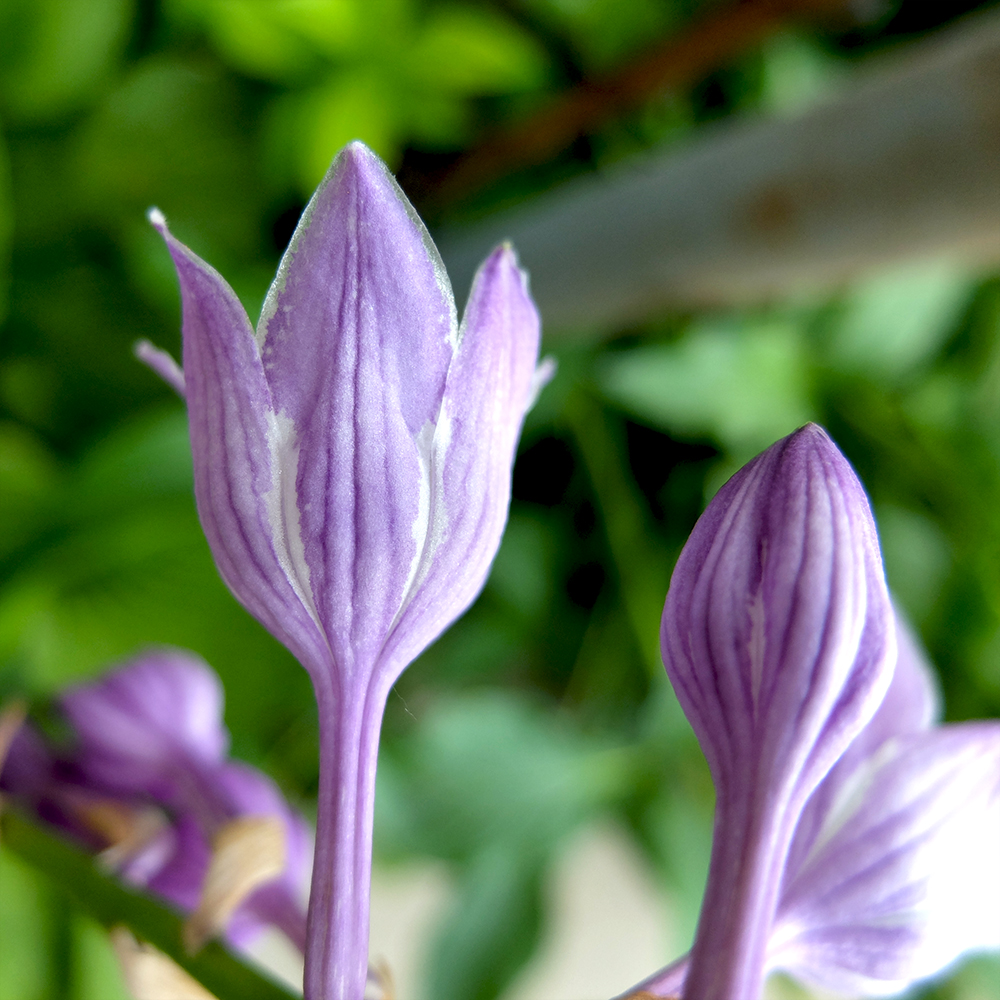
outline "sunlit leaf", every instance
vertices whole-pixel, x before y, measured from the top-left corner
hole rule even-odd
[[[133,12],[131,0],[108,0],[94,4],[86,0],[15,0],[4,14],[0,27],[7,36],[0,48],[0,91],[3,108],[11,119],[36,120],[56,117],[79,108],[92,98],[100,84],[111,75],[113,65],[124,47]]]
[[[909,373],[914,367],[927,361],[953,331],[963,309],[970,300],[973,286],[965,270],[947,262],[933,262],[903,267],[858,286],[845,295],[845,311],[837,327],[831,352],[839,365],[857,370],[861,368],[891,379]]]
[[[356,139],[361,139],[391,165],[398,159],[403,132],[397,113],[397,99],[387,79],[375,71],[347,72],[332,78],[322,87],[300,97],[288,112],[298,124],[298,174],[300,189],[305,193],[312,191],[327,171],[334,156],[347,143]]]
[[[546,61],[544,52],[532,37],[495,13],[482,8],[452,6],[431,11],[408,55],[409,73],[413,79],[431,87],[439,87],[471,94],[492,94],[538,87],[545,79]]]
[[[651,424],[684,436],[712,436],[742,461],[809,420],[813,415],[808,364],[796,327],[782,322],[732,323],[724,324],[697,324],[678,343],[646,346],[606,359],[600,369],[602,387],[608,396]]]

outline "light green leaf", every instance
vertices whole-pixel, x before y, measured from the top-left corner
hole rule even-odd
[[[44,948],[46,933],[45,911],[43,905],[45,883],[44,878],[11,853],[5,846],[0,851],[0,981],[3,985],[3,1000],[37,1000],[40,994],[40,986],[48,980],[46,955]]]
[[[224,253],[245,255],[258,238],[260,179],[252,160],[256,137],[241,118],[244,105],[237,86],[218,65],[198,63],[171,55],[156,55],[136,62],[114,90],[96,108],[74,137],[67,179],[72,185],[76,205],[94,219],[142,221],[150,205],[158,205],[179,230],[182,237],[225,273],[231,284],[236,276]]]
[[[738,459],[746,459],[809,420],[813,414],[809,388],[809,370],[797,330],[790,323],[776,322],[704,324],[694,327],[677,343],[645,346],[605,360],[598,371],[600,383],[607,396],[650,424],[682,436],[713,436]]]
[[[361,12],[358,0],[206,0],[173,0],[168,8],[178,20],[197,23],[203,27],[225,60],[232,66],[250,76],[282,82],[293,81],[318,70],[322,64],[322,56],[344,56],[357,44]]]
[[[963,310],[970,301],[973,285],[966,270],[949,263],[940,261],[904,266],[855,288],[846,296],[844,314],[834,334],[830,352],[838,367],[854,371],[864,371],[878,377],[894,380],[929,360],[954,330]]]
[[[764,59],[761,102],[764,107],[782,113],[798,113],[829,94],[846,73],[846,67],[813,41],[792,33],[780,33],[768,41],[763,52]]]
[[[21,0],[7,11],[0,26],[10,33],[4,41],[0,67],[0,92],[3,96],[3,106],[11,119],[31,121],[57,117],[86,103],[109,74],[112,64],[124,47],[133,14],[132,0],[103,0],[99,4],[87,0]]]
[[[493,845],[481,851],[467,868],[459,888],[459,898],[437,933],[429,964],[426,995],[437,1000],[495,1000],[535,949],[541,925],[541,886],[543,867],[540,857],[509,845]]]
[[[544,52],[533,38],[506,19],[488,10],[457,6],[432,11],[410,51],[408,61],[410,77],[416,82],[433,89],[446,89],[468,94],[494,94],[529,89],[539,86],[545,80],[547,59]]]
[[[938,596],[945,577],[952,565],[952,553],[948,540],[938,525],[926,515],[894,505],[884,504],[877,507],[877,523],[889,586],[909,614],[916,620],[925,620]]]
[[[286,112],[298,122],[299,147],[298,152],[298,173],[300,189],[305,194],[311,194],[327,171],[334,156],[348,143],[356,139],[362,140],[392,166],[398,158],[403,130],[397,117],[398,99],[386,78],[375,71],[360,70],[334,77],[323,87],[296,97]]]
[[[526,617],[533,619],[544,613],[552,597],[551,593],[554,577],[553,567],[555,539],[541,522],[524,514],[512,513],[489,578],[489,587],[498,596]]]
[[[627,781],[628,758],[580,735],[569,723],[514,694],[492,691],[442,700],[423,720],[414,735],[394,748],[393,758],[411,786],[413,823],[410,836],[426,839],[426,849],[441,851],[446,856],[466,856],[491,841],[516,842],[526,849],[544,850],[588,815],[591,809],[620,793]]]

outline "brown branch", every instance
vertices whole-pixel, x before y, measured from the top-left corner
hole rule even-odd
[[[845,12],[846,0],[738,0],[702,16],[679,34],[661,42],[624,67],[581,84],[557,96],[530,118],[501,128],[458,159],[439,179],[431,199],[438,203],[455,201],[518,169],[542,164],[572,144],[577,137],[591,133],[616,115],[670,89],[693,83],[732,57],[747,50],[793,18]]]

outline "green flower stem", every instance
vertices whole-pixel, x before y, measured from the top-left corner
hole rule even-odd
[[[53,885],[70,897],[74,905],[107,928],[125,924],[139,939],[149,943],[167,955],[220,1000],[290,1000],[292,993],[244,965],[217,942],[210,942],[193,956],[187,954],[182,943],[183,918],[162,904],[123,885],[113,876],[100,871],[93,858],[59,837],[8,810],[0,816],[0,848],[11,852],[52,880]]]

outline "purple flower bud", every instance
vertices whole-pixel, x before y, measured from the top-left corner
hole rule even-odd
[[[905,624],[897,619],[898,659],[889,690],[875,714],[812,794],[803,810],[786,860],[776,917],[769,934],[767,969],[783,969],[818,987],[854,995],[877,996],[898,993],[917,980],[938,973],[964,952],[1000,946],[1000,851],[1000,723],[978,723],[932,728],[939,709],[936,686],[921,649]],[[654,996],[680,994],[690,963],[687,955],[634,987]]]
[[[868,767],[870,760],[890,740],[925,732],[931,729],[940,714],[939,697],[935,680],[923,651],[904,620],[896,613],[897,659],[891,682],[886,694],[873,718],[860,732],[810,797],[800,817],[786,864],[785,882],[797,870],[812,851],[830,812],[844,796],[843,788],[859,768]]]
[[[214,769],[226,758],[229,737],[222,724],[223,692],[218,678],[205,663],[190,653],[172,649],[152,650],[94,682],[66,689],[59,699],[63,711],[79,737],[79,763],[93,780],[124,793],[144,793],[170,806],[183,799],[191,768]]]
[[[899,993],[917,980],[938,973],[962,953],[1000,946],[1000,783],[1000,723],[973,723],[933,728],[938,709],[937,691],[925,657],[905,624],[897,619],[898,659],[889,689],[877,712],[813,793],[801,815],[785,867],[777,913],[769,935],[767,968],[785,970],[817,987],[862,997]],[[654,996],[680,994],[690,964],[687,955],[634,987]]]
[[[710,764],[717,795],[713,848],[707,887],[684,990],[685,1000],[757,1000],[765,970],[769,935],[792,835],[808,796],[875,712],[889,684],[896,653],[893,614],[885,586],[876,533],[865,493],[848,463],[821,429],[811,424],[771,447],[736,474],[719,492],[696,525],[674,571],[662,621],[661,640],[666,670]]]
[[[514,452],[524,414],[537,387],[538,317],[511,249],[502,246],[489,257],[476,276],[461,327],[444,267],[426,230],[382,163],[359,142],[340,153],[304,213],[265,302],[256,334],[231,289],[217,273],[171,236],[158,211],[149,216],[167,242],[177,268],[183,299],[183,378],[189,415],[199,515],[219,570],[238,599],[299,658],[312,677],[319,704],[321,779],[305,990],[309,999],[361,1000],[367,973],[368,897],[375,759],[385,696],[400,672],[470,604],[484,582],[506,520]],[[160,358],[151,357],[157,369],[179,382]]]

